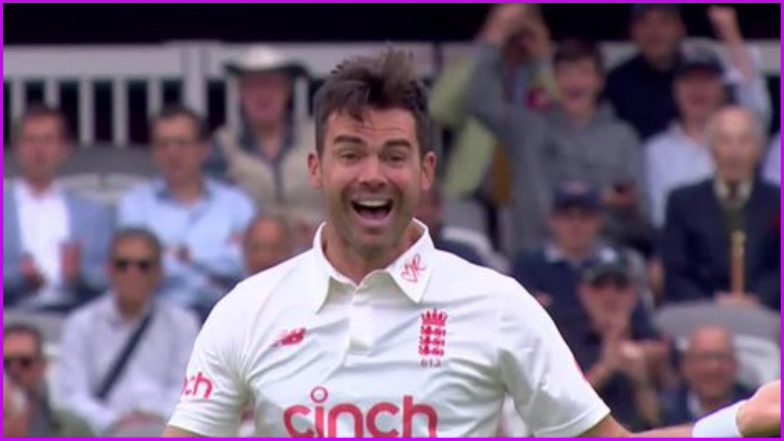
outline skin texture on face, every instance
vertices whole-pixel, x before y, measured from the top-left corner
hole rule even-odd
[[[68,158],[70,151],[70,147],[65,136],[61,122],[58,118],[49,116],[30,118],[22,124],[15,145],[14,154],[23,176],[29,181],[35,184],[46,185],[54,179],[58,170]]]
[[[728,183],[748,181],[753,177],[761,155],[761,140],[754,127],[753,115],[748,111],[735,107],[731,107],[719,111],[711,122],[709,132],[709,143],[718,175],[724,182]]]
[[[310,179],[313,186],[323,191],[326,201],[327,226],[325,232],[327,243],[327,256],[338,267],[343,261],[352,261],[363,268],[351,270],[360,280],[367,269],[385,266],[389,264],[416,240],[409,229],[421,192],[430,190],[435,168],[435,155],[430,151],[422,157],[416,135],[416,125],[412,114],[402,109],[370,109],[365,112],[362,122],[343,113],[332,113],[327,122],[323,151],[319,157],[314,152],[309,158]]]
[[[291,95],[291,81],[286,74],[278,72],[245,73],[239,80],[239,91],[241,106],[243,114],[251,126],[265,126],[281,123],[285,118],[287,104]]]
[[[250,274],[254,274],[265,270],[282,262],[292,255],[292,245],[291,238],[287,237],[287,231],[280,223],[270,219],[264,219],[254,223],[248,231],[243,245],[246,270]]]
[[[693,120],[706,122],[712,113],[722,105],[726,98],[724,89],[720,77],[714,73],[695,71],[678,78],[674,83],[674,92],[675,98],[681,117],[687,120]]]
[[[121,310],[134,311],[140,310],[152,296],[160,284],[162,273],[160,257],[156,255],[154,247],[145,240],[140,238],[127,238],[117,243],[112,251],[112,258],[109,264],[109,273],[112,289],[116,297],[117,302]]]
[[[44,378],[46,364],[35,337],[29,333],[23,332],[15,332],[4,336],[3,349],[4,359],[25,359],[33,361],[30,365],[26,367],[19,362],[15,362],[9,366],[5,374],[12,378],[16,384],[29,392],[35,391],[42,385]]]
[[[668,65],[674,62],[681,41],[685,35],[685,28],[680,18],[669,12],[654,9],[647,12],[633,23],[631,27],[632,38],[644,58],[654,65]]]
[[[692,335],[683,362],[682,371],[685,379],[690,388],[700,399],[710,402],[727,399],[731,396],[737,374],[738,367],[731,335],[726,330],[716,327],[706,327],[697,330]]]
[[[621,284],[610,280],[594,284],[584,283],[580,286],[579,293],[580,301],[594,326],[601,330],[618,323],[628,323],[637,301],[633,286],[628,282]]]
[[[596,243],[601,227],[601,218],[599,213],[586,210],[579,208],[566,208],[568,209],[558,210],[552,214],[549,223],[552,236],[558,247],[564,250],[576,252],[583,252],[591,247]]]
[[[591,108],[596,104],[599,95],[604,85],[603,75],[598,71],[594,62],[590,57],[573,61],[563,61],[556,64],[554,72],[555,76],[555,81],[561,97],[561,103],[568,114],[581,113],[586,109]]]
[[[153,126],[151,140],[153,160],[168,184],[176,186],[195,182],[201,178],[202,166],[210,153],[207,145],[199,139],[198,128],[190,118],[183,116],[176,116],[157,121]]]

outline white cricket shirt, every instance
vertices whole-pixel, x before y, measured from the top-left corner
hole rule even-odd
[[[370,273],[358,286],[337,272],[322,254],[322,226],[317,233],[311,250],[242,282],[215,307],[195,343],[183,388],[182,396],[169,425],[207,436],[234,436],[245,403],[253,403],[258,436],[276,437],[442,437],[493,436],[497,429],[505,394],[511,395],[526,426],[535,436],[571,437],[588,430],[609,414],[609,410],[585,380],[567,346],[540,305],[515,280],[435,249],[424,225],[415,221],[425,234],[388,268]]]

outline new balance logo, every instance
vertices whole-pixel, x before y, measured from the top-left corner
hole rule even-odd
[[[295,330],[289,331],[284,331],[279,339],[274,343],[273,347],[292,346],[301,343],[304,339],[306,332],[306,328],[300,328]]]

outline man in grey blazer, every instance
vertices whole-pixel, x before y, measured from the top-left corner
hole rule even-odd
[[[66,120],[58,110],[41,106],[31,106],[21,117],[14,127],[13,138],[13,153],[19,175],[3,184],[3,273],[4,307],[65,311],[85,301],[106,287],[105,266],[109,243],[113,230],[113,217],[108,209],[58,185],[56,178],[57,172],[67,159],[71,151]]]

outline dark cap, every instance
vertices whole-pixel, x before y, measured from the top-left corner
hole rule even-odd
[[[699,71],[712,73],[720,77],[724,75],[724,68],[720,58],[714,51],[706,47],[693,47],[683,51],[682,58],[676,71],[676,76],[681,77],[687,74],[695,71]]]
[[[598,193],[594,187],[587,183],[580,181],[569,181],[561,184],[557,189],[554,196],[553,205],[553,211],[561,211],[573,208],[579,208],[591,211],[599,211],[601,208],[601,202]]]
[[[640,19],[649,12],[658,10],[664,12],[669,13],[680,18],[681,12],[679,5],[673,4],[660,3],[658,4],[633,4],[631,7],[631,17],[632,21],[636,21]]]
[[[612,255],[601,258],[587,267],[582,273],[582,281],[589,284],[596,284],[603,280],[610,279],[630,283],[632,279],[631,269],[626,259],[617,252],[613,252]]]

